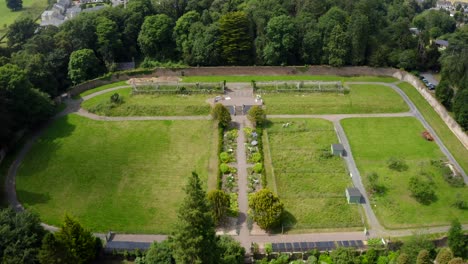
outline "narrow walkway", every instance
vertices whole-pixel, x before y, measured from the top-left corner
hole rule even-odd
[[[233,119],[234,122],[238,124],[238,128],[237,149],[237,162],[238,184],[238,196],[239,210],[238,225],[240,226],[239,231],[238,240],[247,251],[251,245],[249,235],[249,231],[247,223],[248,209],[247,179],[247,169],[248,167],[246,158],[245,139],[245,135],[242,129],[245,127],[246,117],[244,116],[235,116]]]

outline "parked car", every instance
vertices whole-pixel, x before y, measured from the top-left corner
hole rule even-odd
[[[431,84],[429,86],[428,84],[428,89],[431,90],[435,90],[436,86],[437,85]]]

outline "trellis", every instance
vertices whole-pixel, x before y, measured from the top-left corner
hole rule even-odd
[[[273,82],[253,82],[252,84],[255,91],[262,93],[289,93],[294,92],[309,93],[322,92],[345,93],[346,91],[341,81],[333,82],[311,81],[302,81],[298,82],[290,81],[291,82],[285,81],[279,82],[278,80]]]
[[[138,83],[131,83],[132,87],[132,94],[136,95],[139,94],[207,94],[216,93],[223,94],[226,86],[225,82],[213,83],[194,83],[172,82],[142,82]]]

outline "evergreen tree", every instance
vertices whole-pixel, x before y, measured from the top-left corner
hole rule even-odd
[[[347,51],[347,36],[340,25],[336,25],[331,32],[328,43],[327,48],[328,54],[329,56],[328,61],[331,66],[339,67],[345,65],[346,61]]]
[[[220,18],[219,23],[221,33],[221,37],[220,39],[223,57],[228,65],[246,65],[251,61],[252,53],[252,40],[249,34],[249,22],[247,16],[244,12],[233,12],[224,15]]]
[[[208,200],[212,209],[214,221],[215,221],[215,224],[219,224],[226,216],[227,212],[229,209],[230,202],[230,198],[228,194],[225,192],[221,190],[213,190],[208,193]]]
[[[449,261],[453,259],[453,255],[452,251],[448,248],[442,248],[437,255],[436,260],[437,263],[440,264],[448,264]]]
[[[284,206],[277,195],[267,189],[262,189],[249,197],[249,206],[251,209],[250,213],[254,221],[263,229],[267,230],[275,227],[279,225],[281,221],[282,213],[283,215]]]
[[[213,119],[219,122],[219,126],[225,128],[227,128],[229,125],[231,121],[231,116],[229,110],[223,105],[219,103],[217,103],[214,108],[212,108],[211,114]]]
[[[177,230],[173,236],[174,253],[174,257],[177,263],[183,264],[194,263],[217,263],[217,245],[215,231],[215,227],[210,208],[207,201],[205,192],[202,188],[198,175],[193,171],[185,189],[186,195],[180,208],[178,214],[178,219]]]

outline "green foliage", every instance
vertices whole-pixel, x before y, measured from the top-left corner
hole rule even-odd
[[[399,158],[391,157],[387,162],[388,168],[396,171],[403,172],[401,171],[406,171],[408,168],[408,166],[404,160]]]
[[[0,210],[0,263],[19,263],[32,264],[38,262],[38,252],[41,245],[41,241],[45,234],[46,233],[42,227],[38,216],[28,211],[20,212],[16,212],[11,208]]]
[[[108,65],[114,62],[115,55],[119,52],[122,47],[121,34],[118,27],[117,23],[105,17],[99,17],[97,20],[96,31],[98,46],[99,46],[98,51]]]
[[[173,249],[171,243],[171,241],[167,240],[165,240],[161,242],[153,242],[147,252],[146,252],[144,264],[170,264],[174,263],[173,254]]]
[[[256,173],[262,173],[263,169],[263,164],[261,163],[255,163],[253,167],[253,171]]]
[[[221,162],[225,163],[229,163],[231,159],[231,155],[230,157],[229,153],[225,152],[221,152],[219,155]]]
[[[228,109],[223,105],[219,103],[217,103],[211,111],[211,115],[214,120],[218,121],[219,126],[226,128],[228,127],[231,121],[231,116]]]
[[[468,88],[466,88],[463,90],[458,91],[454,99],[453,108],[453,113],[454,111],[456,121],[458,122],[463,129],[468,130]]]
[[[452,108],[452,101],[454,93],[453,89],[450,87],[447,81],[443,80],[439,84],[436,88],[436,90],[435,94],[437,99],[449,110]]]
[[[352,264],[357,263],[358,259],[356,252],[353,248],[350,248],[340,247],[335,250],[333,250],[330,254],[330,256],[334,264]]]
[[[396,263],[399,264],[411,264],[412,262],[411,258],[405,253],[401,253],[396,260]]]
[[[263,54],[264,60],[267,64],[272,65],[282,65],[288,63],[288,58],[290,58],[294,51],[297,45],[297,40],[296,38],[297,34],[295,24],[293,18],[289,16],[285,15],[275,17],[271,18],[268,23],[266,29],[266,34],[267,40],[265,48],[263,50]]]
[[[13,23],[8,27],[8,31],[7,33],[8,39],[7,43],[10,48],[14,49],[18,49],[22,47],[27,41],[29,39],[33,36],[35,31],[39,26],[29,17],[25,16],[19,18]],[[19,0],[7,0],[10,1],[14,1],[18,2]]]
[[[22,9],[23,7],[23,1],[21,0],[6,0],[6,4],[8,8],[12,11],[17,11]]]
[[[99,238],[94,237],[91,232],[84,229],[80,224],[80,223],[66,215],[63,223],[59,231],[55,233],[52,238],[50,235],[44,238],[44,242],[40,251],[40,259],[42,264],[51,263],[61,263],[57,260],[61,260],[65,263],[88,263],[96,258],[102,247],[102,243]]]
[[[216,225],[220,224],[224,219],[226,216],[230,206],[230,198],[228,194],[221,190],[213,190],[208,193],[207,198],[212,210],[213,216],[214,221]]]
[[[431,264],[433,263],[430,258],[430,252],[424,249],[420,251],[417,257],[416,264]]]
[[[431,255],[435,248],[433,242],[423,235],[415,234],[408,241],[404,243],[401,249],[401,253],[399,257],[397,262],[400,263],[414,263],[416,260],[418,255],[421,250],[427,250]],[[406,262],[399,262],[402,257]],[[403,258],[402,255],[406,255]]]
[[[224,174],[226,174],[230,172],[230,167],[225,163],[221,163],[220,166],[220,171]]]
[[[248,118],[253,124],[257,126],[261,126],[265,123],[266,119],[266,115],[265,112],[261,106],[257,106],[257,105],[250,108],[250,110],[248,112]]]
[[[264,245],[265,253],[267,254],[271,254],[273,252],[272,243],[265,243]]]
[[[452,251],[454,256],[459,257],[465,258],[468,257],[468,238],[464,235],[463,230],[461,224],[458,220],[459,219],[454,219],[456,220],[453,220],[447,236],[448,240],[448,245],[451,250]]]
[[[102,72],[100,69],[101,67],[99,61],[95,55],[93,50],[89,49],[81,49],[71,53],[69,62],[68,67],[68,75],[74,84],[78,84],[85,81],[96,77]]]
[[[206,194],[201,185],[198,175],[194,171],[189,179],[185,190],[186,196],[178,212],[178,222],[176,230],[172,238],[174,247],[173,256],[177,263],[215,263],[217,258],[217,249],[215,231],[215,227],[210,209],[206,198]]]
[[[231,12],[233,13],[228,13],[222,16],[219,21],[219,27],[221,35],[220,41],[222,50],[223,57],[226,63],[230,65],[246,65],[251,61],[252,47],[252,43],[251,38],[248,33],[249,31],[249,23],[247,15],[243,12]]]
[[[280,224],[284,208],[284,205],[274,193],[267,189],[263,189],[249,196],[249,206],[251,210],[251,215],[254,221],[263,229],[267,230],[275,227]]]
[[[452,251],[448,248],[442,248],[437,255],[435,261],[439,264],[448,264],[454,257]]]
[[[253,163],[254,162],[257,163],[262,161],[262,154],[258,152],[254,153],[251,155],[251,159]]]
[[[174,44],[172,38],[172,34],[173,22],[171,18],[164,14],[163,14],[146,17],[142,25],[141,30],[138,37],[138,42],[139,46],[144,54],[148,57],[155,59],[164,61],[170,59],[173,52]]]
[[[224,236],[220,236],[217,245],[220,252],[220,260],[216,263],[225,264],[240,264],[244,263],[245,249],[241,246],[239,242],[237,241],[232,237],[227,235],[222,235]]]
[[[329,37],[329,41],[326,50],[329,56],[328,62],[331,66],[338,67],[344,66],[346,63],[346,58],[348,50],[348,37],[340,25],[336,25],[331,32]]]
[[[409,183],[409,187],[408,187],[410,191],[412,196],[419,202],[423,204],[427,205],[433,202],[437,199],[435,192],[431,183],[422,179],[423,178],[416,176],[414,176],[410,178]]]
[[[113,93],[115,94],[111,95],[110,99],[110,103],[115,104],[121,104],[123,102],[123,98],[117,93]]]
[[[454,258],[447,263],[450,264],[463,264],[467,262],[464,262],[462,258],[458,257],[456,258]]]

